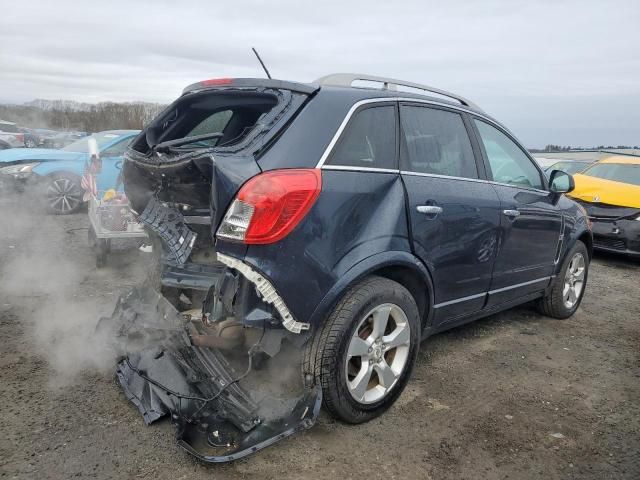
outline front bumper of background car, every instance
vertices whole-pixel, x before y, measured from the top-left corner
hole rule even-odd
[[[610,252],[623,254],[640,258],[640,220],[621,219],[609,221],[592,219],[592,224],[594,244],[594,249]]]
[[[4,192],[22,192],[27,188],[36,184],[41,177],[33,172],[32,169],[40,164],[36,162],[13,162],[10,164],[0,164],[0,189]]]
[[[636,257],[640,257],[640,209],[637,208],[574,200],[585,209],[592,227],[594,249]]]

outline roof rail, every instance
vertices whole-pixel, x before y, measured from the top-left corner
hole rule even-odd
[[[383,89],[396,90],[395,86],[403,86],[417,89],[454,99],[466,106],[477,110],[482,111],[477,105],[463,97],[456,94],[433,87],[401,80],[364,74],[348,73],[337,73],[324,76],[312,82],[320,85],[335,86],[341,86],[350,87],[356,81],[367,81],[381,83],[383,84]]]

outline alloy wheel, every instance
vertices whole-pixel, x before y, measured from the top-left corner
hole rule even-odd
[[[353,398],[359,403],[368,404],[377,402],[384,398],[396,384],[408,364],[411,334],[409,322],[405,313],[398,305],[387,303],[376,307],[366,314],[360,321],[353,334],[348,347],[345,365],[345,371],[348,390]]]
[[[585,259],[582,253],[576,253],[571,260],[567,269],[565,276],[563,290],[563,301],[566,308],[571,309],[575,306],[579,299],[583,289],[586,270],[586,266]]]
[[[60,213],[69,213],[75,210],[82,201],[83,193],[82,189],[74,182],[67,178],[56,178],[47,186],[46,195],[49,207],[52,211]]]

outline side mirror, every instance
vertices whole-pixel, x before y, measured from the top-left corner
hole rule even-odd
[[[558,194],[569,193],[575,189],[575,183],[573,177],[569,174],[561,170],[554,170],[550,173],[549,180],[550,192]]]

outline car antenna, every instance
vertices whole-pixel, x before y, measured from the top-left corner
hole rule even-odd
[[[264,63],[259,55],[257,51],[253,46],[252,49],[252,50],[256,56],[261,65],[265,72],[268,78],[270,79],[272,78],[269,72]]]

